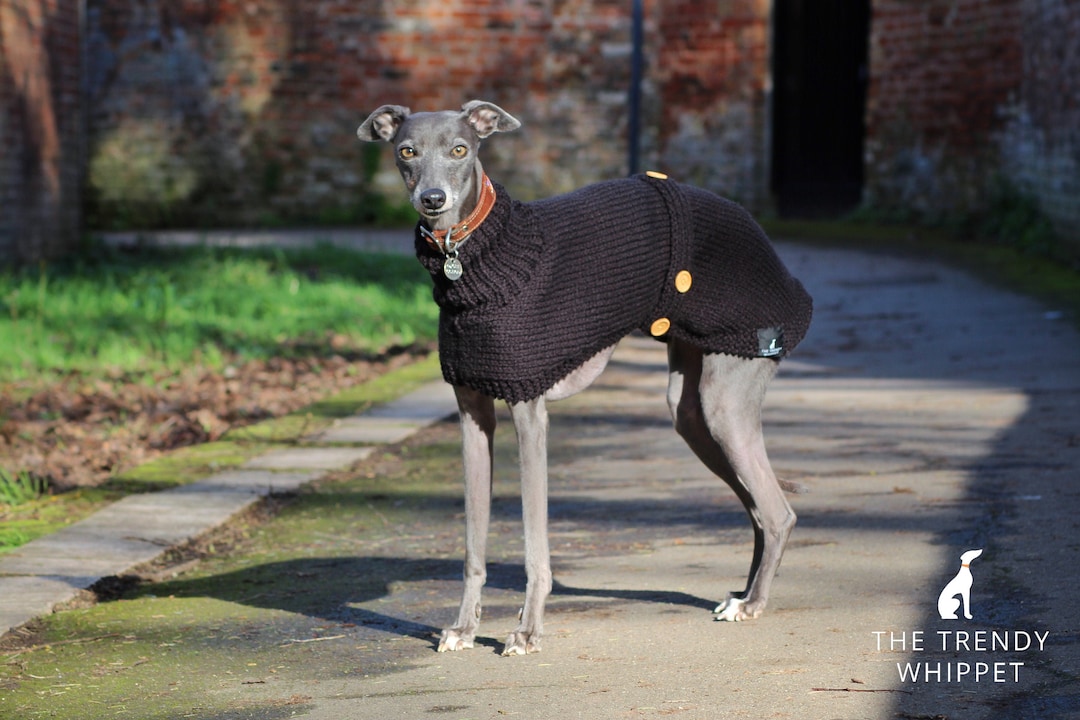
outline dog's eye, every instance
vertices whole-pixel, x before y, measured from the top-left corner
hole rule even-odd
[[[400,157],[404,159],[410,159],[416,156],[416,152],[414,148],[406,146],[401,148],[400,148],[398,152]]]
[[[465,157],[468,153],[468,148],[464,145],[459,145],[452,148],[451,153],[452,157],[459,159]]]

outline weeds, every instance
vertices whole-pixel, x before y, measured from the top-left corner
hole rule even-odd
[[[30,536],[16,528],[10,528],[0,527],[0,549],[11,548],[15,548],[24,545],[31,540]]]
[[[26,504],[34,501],[45,495],[48,490],[44,480],[27,472],[20,472],[13,475],[0,468],[0,506],[14,507]],[[4,544],[0,538],[0,545]]]
[[[1054,259],[1060,258],[1061,252],[1052,224],[1042,212],[1034,198],[1025,194],[1006,180],[999,179],[992,188],[990,195],[989,209],[979,225],[979,234],[993,239],[1001,244],[1012,247],[1024,253]]]
[[[955,240],[1010,249],[1027,256],[1046,259],[1076,268],[1080,267],[1080,248],[1073,242],[1071,247],[1041,208],[1037,199],[1002,175],[989,181],[982,191],[978,205],[963,212],[951,213],[921,213],[908,206],[894,207],[863,204],[845,216],[842,221],[852,224],[873,227],[875,233],[890,227],[900,227],[904,229],[936,232]]]

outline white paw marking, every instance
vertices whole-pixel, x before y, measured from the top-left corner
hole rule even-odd
[[[507,639],[502,652],[502,656],[517,656],[535,653],[540,651],[539,641],[527,633],[521,632],[514,632],[509,635]]]
[[[455,652],[464,649],[470,649],[474,647],[474,641],[464,639],[459,636],[451,634],[444,637],[437,648],[438,652]]]
[[[743,618],[742,609],[745,602],[743,599],[735,598],[729,598],[715,608],[714,612],[716,621],[723,621],[738,622]]]

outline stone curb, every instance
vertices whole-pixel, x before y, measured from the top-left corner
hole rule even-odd
[[[274,450],[246,462],[243,466],[218,473],[190,484],[159,492],[130,495],[84,519],[0,557],[0,636],[53,610],[103,578],[119,575],[215,528],[271,493],[292,491],[335,470],[344,468],[369,456],[381,444],[400,442],[419,430],[458,412],[452,387],[440,380],[432,381],[395,400],[338,421],[332,427],[303,439],[315,445]]]

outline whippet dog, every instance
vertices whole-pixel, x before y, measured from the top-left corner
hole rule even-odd
[[[758,617],[766,606],[772,581],[796,518],[767,459],[761,428],[762,404],[767,384],[777,371],[780,332],[766,331],[759,356],[748,358],[706,350],[677,336],[673,327],[667,341],[670,372],[667,399],[676,429],[706,466],[732,487],[750,516],[755,539],[753,557],[746,589],[732,593],[715,610],[718,620],[739,621]],[[611,357],[617,337],[563,374],[536,396],[522,400],[477,388],[478,383],[456,382],[447,365],[446,333],[456,332],[458,318],[448,317],[450,310],[441,301],[440,349],[445,377],[454,383],[462,427],[466,528],[463,595],[457,620],[442,632],[438,652],[473,648],[481,613],[481,591],[486,579],[485,556],[490,513],[496,396],[507,400],[519,443],[527,587],[518,625],[506,640],[502,655],[519,655],[540,651],[544,605],[552,587],[548,539],[547,402],[571,396],[594,382]],[[376,109],[356,130],[360,140],[390,142],[411,202],[420,217],[417,229],[417,251],[432,273],[437,301],[465,286],[462,274],[484,272],[478,242],[498,243],[501,237],[471,241],[469,223],[493,203],[491,187],[477,154],[483,138],[520,127],[519,121],[493,103],[472,100],[459,111],[412,113],[404,106],[388,105]],[[516,206],[539,207],[546,213],[560,213],[560,197]],[[657,181],[638,176],[651,195],[669,191]],[[634,224],[638,210],[629,200],[618,211]],[[690,283],[689,272],[671,276],[682,294]],[[661,320],[652,324],[652,334],[660,336],[669,330]],[[621,191],[630,185],[611,186],[601,183],[594,187]],[[619,236],[604,239],[608,247],[619,247]],[[543,241],[554,248],[561,238],[544,236]],[[578,211],[580,224],[589,225],[589,214]],[[545,333],[546,327],[535,327],[535,335]],[[782,266],[773,253],[771,263]]]
[[[944,620],[953,620],[958,619],[957,612],[962,605],[965,618],[971,620],[972,616],[970,612],[970,592],[973,582],[973,577],[969,569],[971,561],[979,557],[983,553],[982,548],[965,552],[960,556],[961,566],[957,573],[941,592],[938,599],[938,609],[940,618]]]

